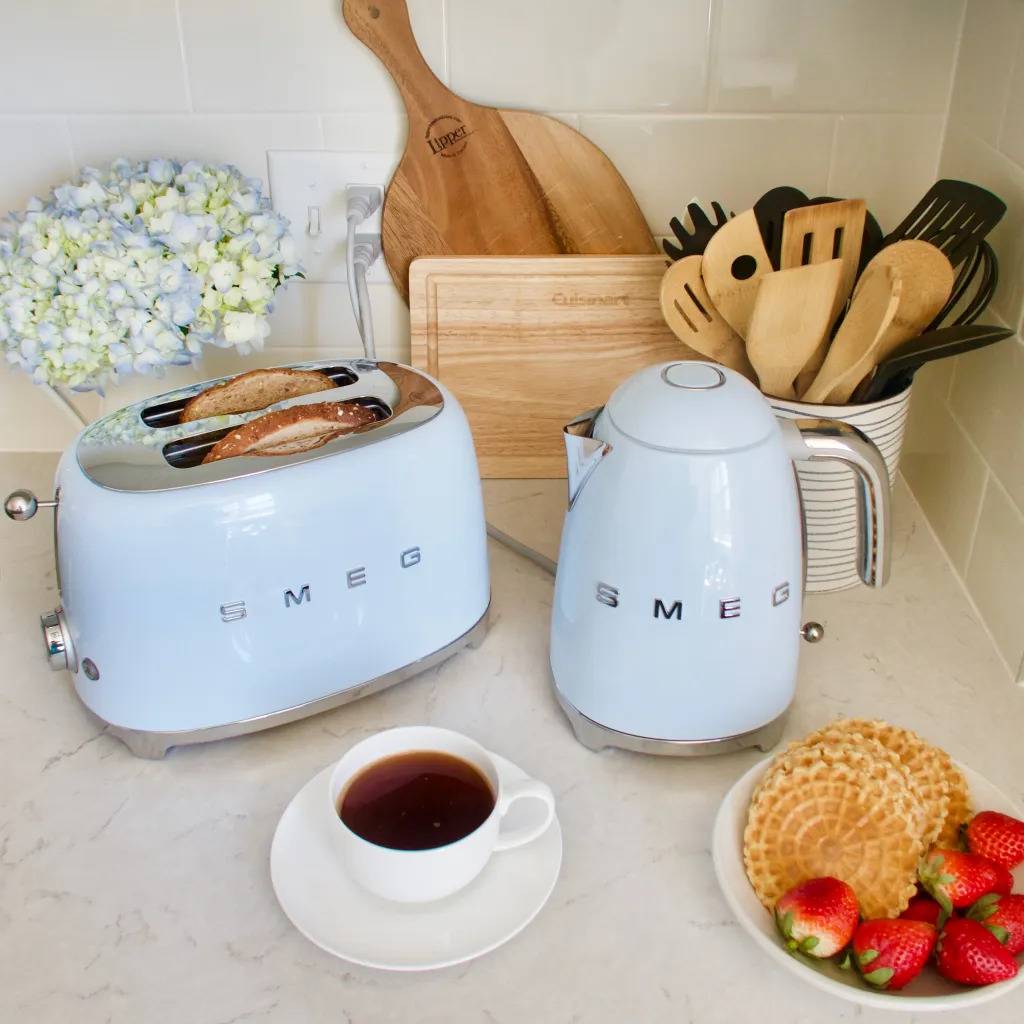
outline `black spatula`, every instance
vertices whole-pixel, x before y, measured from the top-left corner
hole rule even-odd
[[[970,183],[951,179],[937,181],[897,228],[883,240],[886,245],[902,239],[920,239],[934,244],[947,256],[955,268],[972,254],[979,244],[1001,219],[1006,209],[1005,203],[990,191]]]
[[[998,326],[970,325],[931,331],[909,340],[897,347],[876,369],[874,376],[859,387],[852,398],[855,403],[876,401],[898,393],[908,386],[917,370],[927,363],[972,351],[995,343],[1013,335],[1013,330]]]

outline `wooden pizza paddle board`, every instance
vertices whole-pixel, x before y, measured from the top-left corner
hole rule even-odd
[[[639,254],[657,253],[655,242],[632,193],[608,157],[584,136],[557,120],[531,112],[502,110],[473,103],[454,94],[432,73],[415,42],[405,0],[342,0],[343,17],[353,33],[376,54],[397,84],[409,121],[407,145],[387,192],[383,212],[382,235],[384,255],[395,284],[408,301],[409,263],[419,256],[464,255]]]

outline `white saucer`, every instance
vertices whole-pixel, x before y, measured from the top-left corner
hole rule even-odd
[[[507,942],[528,925],[544,906],[557,880],[562,858],[562,836],[557,816],[542,837],[516,849],[495,853],[479,877],[465,889],[443,900],[425,904],[403,904],[384,900],[365,891],[347,876],[329,838],[329,819],[323,816],[332,764],[309,781],[292,800],[279,822],[271,848],[271,880],[280,905],[295,927],[309,940],[331,954],[362,966],[401,971],[429,970],[458,964],[482,955]],[[512,781],[528,777],[515,764],[491,753],[502,779]],[[526,821],[530,808],[513,808],[506,821],[513,828],[520,813]]]

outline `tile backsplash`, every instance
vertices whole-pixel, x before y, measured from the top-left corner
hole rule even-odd
[[[1005,200],[1009,211],[990,239],[999,257],[1000,285],[985,322],[1004,322],[1018,330],[1018,337],[924,371],[918,376],[904,453],[903,470],[1016,679],[1024,682],[1024,604],[1021,599],[1024,576],[1024,348],[1020,335],[1024,306],[1024,0],[968,0],[939,167],[941,176],[967,179],[991,189]]]
[[[518,0],[408,0],[414,29],[429,65],[455,90],[476,101],[555,112],[603,147],[631,184],[655,234],[695,196],[743,209],[770,185],[793,184],[813,194],[864,195],[885,229],[893,226],[939,172],[984,183],[1005,197],[1012,210],[996,238],[1003,275],[996,312],[1017,326],[1024,295],[1024,107],[1023,0]],[[60,7],[0,0],[6,46],[0,72],[0,209],[17,208],[85,163],[158,155],[228,161],[265,180],[270,149],[378,151],[398,160],[406,130],[397,93],[377,60],[348,32],[337,0],[84,0]],[[1007,594],[1024,576],[1024,421],[1015,411],[1024,393],[1024,350],[1014,342],[921,374],[905,471],[1015,673],[1024,658],[1024,629]],[[276,361],[358,352],[357,336],[344,286],[297,283],[281,294],[267,350],[246,360],[220,350],[164,379],[134,378],[106,394],[76,399],[89,416],[182,381]],[[74,431],[59,409],[21,374],[0,368],[0,451],[63,448]],[[378,351],[394,359],[408,356],[408,315],[391,285],[372,286]]]

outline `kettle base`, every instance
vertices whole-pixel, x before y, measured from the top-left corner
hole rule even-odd
[[[750,731],[720,738],[699,740],[678,740],[647,737],[620,731],[601,724],[589,718],[567,700],[555,687],[555,694],[572,727],[578,741],[587,748],[596,751],[614,747],[640,753],[684,757],[696,757],[735,752],[755,747],[767,753],[780,742],[789,708],[774,720]]]

